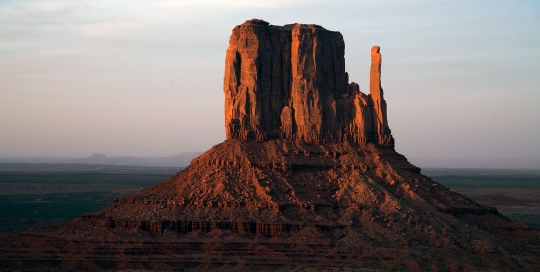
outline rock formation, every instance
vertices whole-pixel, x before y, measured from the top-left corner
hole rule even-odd
[[[381,86],[381,69],[382,59],[379,46],[373,46],[371,50],[371,58],[370,81],[370,96],[373,107],[373,134],[377,142],[381,144],[392,145],[393,141],[387,119],[386,102],[383,96],[383,90]]]
[[[350,267],[365,266],[414,271],[467,271],[501,269],[531,271],[540,267],[540,233],[524,223],[511,223],[493,208],[481,205],[433,181],[394,150],[386,115],[386,104],[380,82],[381,59],[378,47],[372,47],[372,63],[369,95],[362,94],[357,83],[348,83],[344,60],[344,43],[341,34],[313,25],[272,26],[262,20],[251,20],[233,29],[227,53],[224,84],[227,139],[192,161],[190,166],[153,187],[145,189],[134,195],[120,198],[104,209],[51,229],[35,229],[20,235],[0,239],[0,269],[60,268],[65,270],[82,269],[170,269],[181,267],[202,271],[223,270],[296,269],[310,267]]]
[[[369,96],[360,91],[357,83],[348,83],[348,75],[345,70],[345,47],[342,35],[338,32],[329,31],[319,26],[298,24],[282,26],[272,26],[262,20],[251,20],[234,28],[226,56],[224,84],[225,98],[225,120],[227,139],[237,139],[263,141],[273,139],[290,139],[310,143],[323,143],[349,141],[355,143],[374,142],[384,146],[393,147],[393,141],[386,119],[386,105],[380,85],[380,54],[377,46],[372,49],[371,85]]]

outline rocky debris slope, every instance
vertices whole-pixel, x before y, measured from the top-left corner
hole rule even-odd
[[[494,208],[480,205],[444,187],[420,174],[420,169],[408,163],[404,157],[390,149],[378,148],[372,144],[362,146],[355,144],[350,145],[334,144],[314,145],[284,140],[272,140],[261,143],[232,139],[215,146],[197,159],[185,170],[154,187],[143,190],[138,195],[121,198],[104,210],[84,217],[110,219],[111,226],[132,226],[138,224],[154,233],[162,233],[165,229],[186,232],[196,229],[211,230],[215,228],[228,229],[239,232],[249,231],[271,237],[283,231],[294,232],[306,226],[312,226],[327,229],[346,228],[363,219],[374,220],[391,216],[402,223],[413,222],[407,213],[445,213],[455,215],[473,214],[477,215],[498,214]]]
[[[444,187],[425,176],[403,156],[395,151],[386,116],[386,107],[380,82],[381,57],[378,46],[372,49],[372,61],[370,95],[361,94],[357,84],[349,83],[344,68],[344,47],[341,35],[314,25],[272,26],[261,20],[250,20],[234,29],[227,54],[225,78],[225,119],[228,139],[193,160],[190,166],[153,187],[145,189],[134,195],[121,198],[102,210],[54,228],[34,229],[22,235],[1,238],[0,268],[123,269],[169,269],[184,267],[199,271],[291,269],[338,266],[345,267],[367,266],[414,271],[468,271],[496,269],[531,271],[540,267],[540,232],[525,224],[512,222],[500,215],[495,208],[481,205]]]

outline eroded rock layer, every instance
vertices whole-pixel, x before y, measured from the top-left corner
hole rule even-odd
[[[386,105],[380,85],[380,74],[381,60],[378,47],[373,55],[371,88],[369,96],[361,92],[357,83],[348,83],[348,75],[345,70],[345,47],[342,35],[338,32],[330,31],[316,25],[297,24],[282,26],[273,26],[261,20],[249,20],[233,29],[226,57],[224,84],[225,98],[225,124],[228,139],[237,138],[247,140],[292,139],[310,143],[339,142],[345,140],[357,143],[373,142],[387,146],[393,146],[393,140],[386,119]]]

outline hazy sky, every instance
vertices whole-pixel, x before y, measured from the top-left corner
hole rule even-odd
[[[236,1],[201,0],[195,1],[8,1],[0,0],[0,157],[63,156],[88,156],[93,153],[104,153],[110,156],[166,156],[188,151],[203,151],[224,140],[223,93],[222,87],[225,53],[232,27],[252,18],[260,18],[276,25],[295,23],[312,23],[343,33],[346,46],[346,67],[351,81],[358,82],[362,91],[369,92],[370,46],[379,45],[383,56],[382,82],[388,107],[389,123],[396,141],[396,150],[410,158],[474,159],[491,158],[540,158],[540,1],[505,0],[501,1],[351,1],[242,0]]]

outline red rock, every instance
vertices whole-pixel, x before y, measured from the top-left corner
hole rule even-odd
[[[228,139],[236,138],[261,141],[273,139],[291,139],[310,143],[341,142],[345,140],[355,143],[373,142],[386,146],[393,146],[393,141],[386,119],[386,105],[380,88],[375,91],[372,86],[370,95],[363,94],[356,83],[348,83],[348,75],[345,71],[345,47],[342,35],[338,32],[330,31],[316,25],[306,25],[298,24],[282,26],[273,26],[261,20],[250,20],[233,29],[226,55],[224,84],[225,100],[225,125]],[[372,67],[372,79],[377,72],[380,87],[380,55],[377,50]],[[373,71],[375,65],[378,69]]]
[[[373,105],[374,138],[375,136],[377,142],[382,145],[393,145],[393,140],[390,129],[388,125],[386,103],[383,96],[383,90],[381,86],[381,71],[382,59],[379,46],[373,46],[371,50],[371,59],[370,82],[370,93]]]

